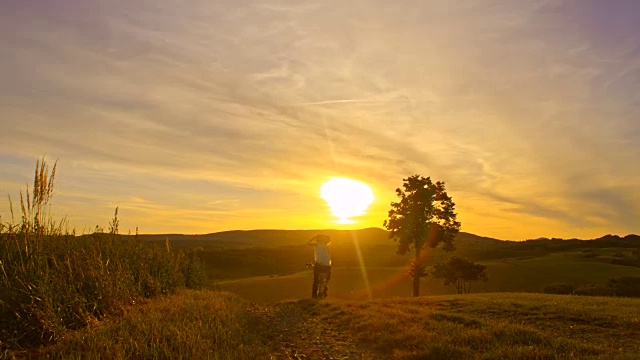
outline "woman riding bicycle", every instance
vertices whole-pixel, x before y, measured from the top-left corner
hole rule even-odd
[[[310,239],[306,244],[314,247],[314,279],[312,289],[312,297],[317,299],[317,292],[319,280],[319,276],[322,272],[327,274],[327,283],[330,279],[331,275],[331,255],[330,246],[331,240],[329,236],[324,234],[319,234]]]

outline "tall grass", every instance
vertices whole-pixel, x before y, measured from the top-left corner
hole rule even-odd
[[[70,333],[53,346],[28,353],[28,358],[57,359],[244,359],[268,359],[268,349],[250,314],[246,311],[247,303],[237,296],[229,293],[215,292],[204,290],[187,290],[146,303],[134,311],[129,311],[116,321]]]
[[[204,283],[204,272],[196,254],[174,251],[168,242],[164,244],[148,243],[138,236],[124,237],[118,234],[118,209],[109,225],[109,232],[78,236],[67,228],[66,219],[57,221],[52,218],[50,210],[50,201],[53,195],[56,164],[50,170],[44,158],[37,161],[33,187],[20,193],[20,221],[14,221],[13,205],[10,201],[12,217],[10,221],[0,221],[0,352],[34,346],[56,340],[67,330],[80,328],[108,316],[122,313],[123,309],[134,304],[140,299],[170,293],[183,286],[195,288]]]

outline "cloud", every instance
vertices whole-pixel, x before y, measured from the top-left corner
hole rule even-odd
[[[237,200],[227,214],[241,214],[243,208],[266,209],[278,215],[300,196],[314,197],[321,180],[333,176],[350,176],[372,184],[388,203],[402,178],[417,173],[447,181],[450,191],[468,196],[455,201],[479,202],[462,206],[470,219],[484,217],[481,202],[500,203],[500,216],[515,224],[546,219],[580,234],[633,229],[634,194],[638,192],[640,126],[637,122],[639,74],[637,26],[620,24],[610,33],[592,28],[609,21],[598,15],[601,5],[596,2],[584,6],[554,1],[511,2],[499,1],[469,1],[460,3],[297,1],[192,1],[187,5],[173,0],[132,2],[115,1],[90,3],[66,0],[54,8],[40,9],[19,1],[1,5],[14,15],[0,20],[0,39],[13,56],[0,58],[0,110],[2,155],[20,162],[46,153],[72,168],[64,181],[77,189],[66,194],[69,203],[87,210],[85,195],[106,206],[110,199],[145,199],[148,203],[127,202],[137,219],[153,228],[160,220],[153,213],[179,217],[180,211],[216,211],[200,208],[198,197],[181,191],[171,200],[163,194],[206,181],[209,205],[231,192]],[[607,11],[633,20],[634,2],[608,6]],[[511,237],[535,237],[534,224],[524,232],[500,224]],[[1,171],[0,184],[15,184],[15,177]],[[492,235],[479,221],[469,231]],[[222,222],[214,228],[225,228],[241,222]],[[299,206],[317,217],[324,209],[312,210]],[[205,220],[192,214],[189,224]],[[249,225],[253,215],[243,213]]]

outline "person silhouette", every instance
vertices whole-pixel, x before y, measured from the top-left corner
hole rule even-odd
[[[327,273],[327,283],[330,279],[331,275],[331,251],[330,246],[331,240],[330,236],[323,234],[319,234],[310,239],[306,244],[314,247],[314,278],[312,288],[312,297],[317,299],[317,293],[319,278],[320,273]]]

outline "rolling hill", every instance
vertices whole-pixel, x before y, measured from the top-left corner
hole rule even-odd
[[[164,241],[168,239],[174,246],[183,247],[203,247],[227,249],[240,249],[254,247],[269,247],[292,246],[304,244],[310,238],[320,233],[329,234],[333,240],[333,245],[349,243],[357,239],[362,245],[385,245],[393,242],[389,238],[389,232],[379,228],[368,228],[356,230],[333,230],[329,229],[311,230],[236,230],[194,235],[182,234],[145,234],[140,236],[150,241]],[[456,238],[456,247],[460,250],[472,250],[477,251],[492,250],[496,247],[529,251],[539,248],[564,249],[587,246],[592,247],[640,247],[640,235],[630,234],[626,236],[608,235],[593,239],[576,239],[546,238],[530,239],[522,241],[504,240],[481,236],[461,231]]]
[[[640,237],[633,235],[624,237],[608,236],[590,240],[535,239],[520,242],[498,240],[461,232],[456,239],[456,251],[448,254],[438,248],[429,250],[426,262],[431,265],[444,260],[451,255],[464,256],[486,266],[490,281],[473,285],[472,292],[540,292],[544,286],[560,282],[581,286],[593,283],[604,283],[610,278],[622,276],[640,276]],[[257,302],[271,302],[307,296],[311,274],[304,264],[313,261],[311,250],[297,241],[310,237],[318,231],[257,231],[214,234],[211,239],[223,239],[228,242],[233,236],[247,244],[262,244],[257,246],[225,248],[202,246],[200,254],[216,288],[231,291]],[[387,298],[407,295],[411,280],[406,273],[406,265],[413,258],[410,254],[397,256],[395,243],[388,239],[388,233],[380,229],[366,229],[355,232],[332,231],[333,275],[330,296],[343,299],[364,298]],[[455,293],[454,289],[430,278],[424,278],[422,287],[425,295],[446,295]],[[189,240],[178,240],[184,242],[180,246],[187,246]],[[286,244],[279,246],[265,246],[268,244]]]
[[[331,234],[334,268],[352,269],[360,267],[361,257],[369,268],[396,268],[402,270],[411,259],[410,253],[404,256],[397,256],[395,242],[389,239],[387,231],[377,228],[358,230],[266,230],[230,231],[200,235],[165,234],[161,235],[140,235],[149,241],[164,241],[168,239],[172,246],[197,250],[212,279],[234,279],[258,276],[280,276],[305,271],[305,264],[313,260],[311,251],[304,245],[307,240],[321,232]],[[640,266],[638,255],[640,247],[640,236],[630,235],[623,237],[607,235],[600,238],[587,240],[573,239],[548,239],[544,238],[521,241],[505,241],[462,232],[455,238],[456,251],[450,254],[438,248],[429,250],[427,264],[433,264],[442,260],[451,255],[464,256],[475,261],[492,262],[511,261],[521,259],[541,257],[553,254],[572,254],[564,259],[574,261],[566,264],[574,264],[576,260],[608,264]],[[602,249],[620,249],[604,254]]]

